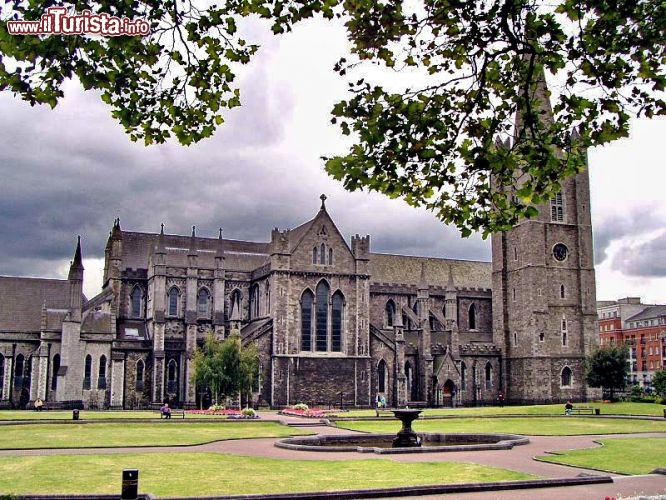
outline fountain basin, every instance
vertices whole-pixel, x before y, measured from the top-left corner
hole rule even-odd
[[[529,439],[525,436],[509,434],[458,433],[454,434],[438,433],[417,433],[421,446],[399,447],[393,447],[394,434],[365,434],[305,436],[280,439],[275,443],[276,447],[302,451],[335,452],[351,452],[384,454],[448,452],[482,450],[505,450],[517,445],[529,444]]]

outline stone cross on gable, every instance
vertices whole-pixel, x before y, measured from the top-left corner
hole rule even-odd
[[[328,197],[324,194],[323,193],[320,197],[322,203],[321,205],[321,209],[325,209],[325,201],[327,198]]]

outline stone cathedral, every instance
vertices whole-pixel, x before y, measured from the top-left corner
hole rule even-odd
[[[501,390],[507,403],[533,403],[588,399],[588,390],[584,382],[584,357],[590,354],[596,339],[595,287],[588,175],[585,171],[563,181],[561,192],[539,208],[540,215],[492,238],[492,263],[372,253],[370,236],[353,236],[348,243],[339,232],[322,195],[319,210],[307,222],[291,230],[273,229],[267,242],[238,241],[217,236],[179,235],[127,231],[115,220],[106,246],[103,288],[98,295],[87,300],[82,293],[83,270],[80,240],[66,280],[0,277],[0,406],[26,406],[38,397],[47,402],[80,402],[87,408],[136,408],[166,401],[179,408],[207,404],[205,391],[191,383],[191,356],[209,330],[222,339],[237,329],[244,344],[256,343],[260,354],[259,384],[254,403],[276,408],[301,402],[317,405],[373,406],[379,396],[392,406],[420,403],[435,406],[494,404]]]

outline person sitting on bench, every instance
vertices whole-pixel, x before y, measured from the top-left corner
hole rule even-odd
[[[565,405],[565,414],[567,415],[572,415],[573,405],[569,399]]]
[[[171,410],[168,404],[169,403],[164,403],[164,404],[161,408],[161,413],[162,417],[167,419],[171,419]]]

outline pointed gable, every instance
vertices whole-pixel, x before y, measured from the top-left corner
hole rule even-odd
[[[355,272],[355,260],[349,247],[327,211],[324,204],[325,198],[322,194],[322,206],[317,214],[313,219],[290,231],[290,249],[292,256],[292,267],[302,269],[319,271],[350,272]]]

